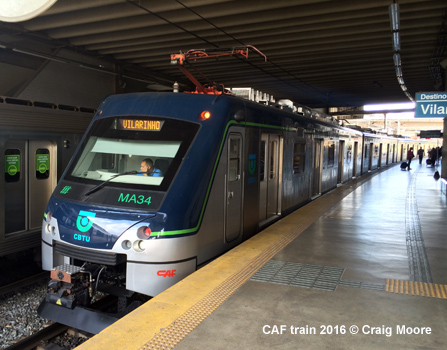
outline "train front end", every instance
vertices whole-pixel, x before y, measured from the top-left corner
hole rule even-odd
[[[187,114],[197,115],[200,111],[194,102],[188,107],[187,102],[180,103],[182,112],[179,118],[177,96],[158,97],[154,101],[143,96],[109,98],[95,117],[72,160],[55,190],[46,210],[42,226],[42,269],[52,271],[48,292],[38,311],[41,316],[94,333],[99,331],[140,304],[141,296],[155,296],[197,269],[197,250],[196,233],[206,189],[199,188],[197,179],[212,173],[211,156],[214,147],[208,147],[205,139],[198,145],[194,142],[202,126],[196,117],[188,121]],[[90,307],[100,293],[115,297],[113,318],[109,319]]]

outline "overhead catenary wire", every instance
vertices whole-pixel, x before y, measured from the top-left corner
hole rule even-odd
[[[129,3],[139,8],[149,14],[154,16],[163,21],[196,38],[213,47],[218,48],[219,44],[213,42],[193,32],[149,9],[141,4],[140,1],[126,0]],[[284,78],[282,78],[270,72],[266,69],[248,60],[238,57],[236,57],[240,60],[265,74],[266,74],[294,88],[307,95],[311,95],[311,92]],[[267,61],[267,62],[288,76],[304,85],[307,88],[311,89],[321,95],[327,100],[327,93],[320,90],[287,70],[280,65],[270,60]],[[243,46],[247,46],[248,45],[201,15],[183,3],[179,0],[174,0],[180,5],[204,21],[230,38]],[[340,105],[346,105],[342,102],[338,101]]]

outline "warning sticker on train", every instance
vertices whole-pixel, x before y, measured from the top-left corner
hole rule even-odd
[[[13,176],[19,172],[20,172],[20,155],[5,155],[5,168],[7,173],[11,176]]]
[[[49,171],[49,155],[47,154],[36,154],[36,171],[40,172],[41,173],[45,173],[48,169]]]

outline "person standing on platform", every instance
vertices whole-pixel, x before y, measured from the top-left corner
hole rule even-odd
[[[422,164],[422,162],[424,154],[424,149],[423,151],[422,146],[418,151],[417,153],[419,157],[419,164]]]
[[[438,153],[436,148],[434,147],[433,147],[430,153],[430,157],[432,166],[434,167],[436,162]]]
[[[410,148],[408,152],[407,153],[407,158],[408,170],[411,170],[411,166],[410,168],[411,161],[414,157],[413,148]]]

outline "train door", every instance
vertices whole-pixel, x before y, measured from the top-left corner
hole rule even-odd
[[[390,145],[388,142],[387,146],[386,157],[386,165],[390,164],[389,163],[390,146]]]
[[[369,152],[369,158],[368,169],[369,171],[372,170],[373,159],[374,155],[374,144],[372,143],[370,143]]]
[[[352,172],[352,177],[356,177],[357,171],[357,166],[358,148],[358,142],[354,142],[353,151],[353,160],[352,158],[353,163]]]
[[[339,141],[339,145],[338,162],[338,178],[337,182],[340,183],[344,182],[343,181],[344,167],[344,161],[345,145],[345,141],[341,141],[343,140]]]
[[[17,232],[37,229],[41,228],[43,215],[52,192],[56,186],[57,180],[56,147],[54,142],[43,140],[8,140],[6,144],[4,155],[5,169],[5,195],[4,199],[5,217],[5,235]]]
[[[379,145],[379,152],[378,163],[378,167],[379,169],[382,165],[382,153],[383,145],[381,142]]]
[[[280,135],[268,134],[262,134],[261,138],[260,159],[261,163],[260,170],[260,190],[259,213],[259,220],[262,226],[262,223],[270,220],[280,214],[280,193],[281,175],[282,177],[281,168],[282,142]]]
[[[313,174],[312,197],[320,194],[321,192],[322,169],[322,163],[323,159],[322,155],[323,149],[322,144],[323,146],[323,140],[318,139],[314,139],[314,159]]]
[[[242,231],[242,186],[242,168],[243,170],[242,161],[242,134],[233,133],[229,135],[228,142],[228,158],[227,162],[228,166],[226,183],[227,193],[225,236],[227,243],[239,237]]]

